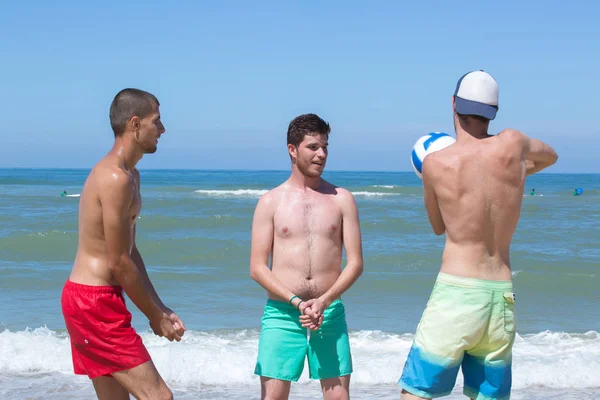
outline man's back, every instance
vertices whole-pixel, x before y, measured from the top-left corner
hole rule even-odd
[[[477,139],[470,136],[461,138],[454,144],[446,149],[428,156],[426,161],[428,177],[432,182],[446,229],[446,244],[442,260],[442,272],[460,276],[498,280],[507,280],[511,279],[509,252],[511,240],[519,220],[526,174],[523,146],[517,135],[508,130],[498,135],[481,139]]]

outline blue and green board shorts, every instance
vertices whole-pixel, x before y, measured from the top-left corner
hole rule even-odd
[[[460,366],[464,377],[464,395],[477,400],[509,399],[511,387],[511,360],[516,328],[514,313],[515,298],[511,281],[493,281],[458,277],[440,273],[436,281],[430,298],[417,329],[413,344],[407,358],[402,375],[398,383],[403,389],[414,395],[425,398],[434,398],[448,395],[452,391]]]
[[[341,300],[335,300],[324,312],[324,318],[321,326],[318,330],[308,333],[308,329],[302,327],[299,320],[300,314],[298,310],[288,303],[269,299],[264,307],[255,374],[266,377],[289,381],[298,381],[303,371],[305,359],[308,359],[309,373],[310,379],[328,379],[352,374],[352,362],[344,307]]]

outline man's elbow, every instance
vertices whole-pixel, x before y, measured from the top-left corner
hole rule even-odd
[[[439,236],[444,234],[445,232],[445,226],[434,226],[433,229],[435,235]]]
[[[364,269],[363,262],[361,259],[360,261],[352,263],[352,269],[356,278],[360,277],[362,274]]]
[[[255,265],[251,265],[250,268],[250,278],[259,283],[261,275],[259,267]]]
[[[122,256],[109,257],[107,265],[109,270],[113,275],[117,275],[127,267],[130,263],[131,259],[129,255],[120,255]]]

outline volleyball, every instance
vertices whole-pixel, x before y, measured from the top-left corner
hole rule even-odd
[[[422,179],[422,165],[423,161],[427,155],[445,148],[452,144],[457,140],[453,137],[443,132],[433,132],[419,138],[416,142],[412,149],[411,162],[417,176]]]

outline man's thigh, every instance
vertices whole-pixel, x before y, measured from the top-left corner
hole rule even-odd
[[[287,400],[289,397],[290,389],[291,385],[291,381],[288,381],[265,377],[261,377],[261,400]]]
[[[130,393],[138,399],[172,399],[172,393],[158,372],[152,361],[149,361],[131,369],[112,373],[112,377]]]

